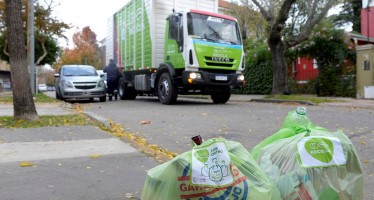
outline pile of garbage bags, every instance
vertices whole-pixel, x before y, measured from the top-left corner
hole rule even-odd
[[[221,138],[213,138],[206,141],[198,140],[192,150],[184,153],[167,162],[160,165],[148,171],[142,194],[141,200],[159,199],[166,200],[182,199],[195,200],[212,199],[216,200],[235,199],[276,200],[280,199],[291,200],[344,200],[363,199],[363,174],[359,158],[354,146],[347,136],[342,131],[330,132],[325,128],[314,125],[309,118],[304,107],[298,107],[297,109],[289,112],[281,128],[275,133],[258,144],[249,151],[239,143]]]
[[[167,200],[184,199],[259,199],[264,200],[279,199],[279,192],[275,185],[270,181],[250,154],[240,143],[220,138],[213,138],[204,142],[200,145],[196,145],[192,150],[184,153],[176,157],[170,161],[162,164],[148,171],[141,199],[154,199]]]

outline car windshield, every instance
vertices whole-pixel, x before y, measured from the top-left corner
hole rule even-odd
[[[201,14],[193,13],[188,13],[188,21],[187,19],[188,27],[188,33],[191,37],[208,41],[213,42],[232,44],[237,45],[241,44],[240,36],[238,26],[236,22],[232,20],[215,17]]]
[[[78,67],[67,67],[63,68],[63,73],[61,73],[65,76],[97,76],[97,73],[95,69],[90,67],[82,67],[76,66]]]

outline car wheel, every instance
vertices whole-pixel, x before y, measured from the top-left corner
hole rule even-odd
[[[101,98],[100,96],[100,102],[106,102],[106,96],[102,96]]]
[[[178,94],[177,90],[177,86],[172,83],[169,73],[164,72],[160,77],[158,83],[157,91],[159,100],[162,104],[168,104],[166,105],[173,104],[176,102]]]

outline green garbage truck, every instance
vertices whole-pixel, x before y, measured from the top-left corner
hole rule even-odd
[[[108,21],[108,35],[106,39],[106,62],[113,58],[123,72],[123,76],[119,81],[119,95],[121,100],[134,100],[138,96],[157,96],[161,104],[172,104],[176,102],[178,95],[185,95],[196,94],[209,95],[214,103],[223,104],[227,102],[231,95],[232,88],[241,86],[245,82],[243,73],[244,67],[244,56],[241,32],[237,20],[233,17],[218,13],[218,0],[175,0],[171,1],[157,0],[130,0],[127,4],[114,14]]]

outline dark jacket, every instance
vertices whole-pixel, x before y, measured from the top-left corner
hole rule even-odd
[[[116,67],[115,63],[109,63],[109,65],[105,67],[103,71],[107,73],[107,81],[111,81],[118,80],[122,75],[119,70],[117,66]]]

